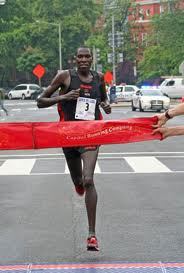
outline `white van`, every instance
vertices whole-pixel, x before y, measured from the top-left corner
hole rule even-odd
[[[180,98],[184,97],[184,78],[180,77],[181,78],[177,78],[173,77],[174,78],[168,78],[163,81],[160,86],[161,91],[169,97],[172,98]]]
[[[17,85],[16,87],[9,91],[8,96],[10,100],[13,99],[21,99],[23,100],[27,98],[31,98],[33,93],[35,92],[39,92],[40,90],[40,86],[36,84],[19,84],[21,85]]]

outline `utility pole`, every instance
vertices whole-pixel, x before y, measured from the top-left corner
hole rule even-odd
[[[93,70],[96,70],[96,49],[94,45],[93,48]]]
[[[58,46],[59,52],[59,70],[62,70],[62,51],[61,36],[61,23],[59,22],[60,23],[55,23],[44,21],[42,21],[36,20],[36,23],[43,24],[41,23],[49,25],[57,26],[58,30],[58,42],[59,48]],[[1,1],[3,0],[0,0]]]
[[[113,72],[113,83],[116,84],[116,74],[115,59],[115,26],[114,19],[114,15],[112,15],[112,56]]]
[[[62,56],[61,41],[61,24],[60,22],[58,26],[60,27],[58,28],[59,34],[58,32],[59,36],[59,67],[61,71],[62,69]]]

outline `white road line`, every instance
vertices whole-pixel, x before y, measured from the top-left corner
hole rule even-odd
[[[142,172],[125,171],[123,172],[118,171],[120,172],[116,171],[118,172],[102,172],[97,174],[100,175],[119,175],[123,174],[121,175],[125,174],[136,175],[145,174],[145,172],[140,173]],[[28,175],[35,176],[50,175],[69,175],[69,174],[64,172],[58,173],[59,172],[53,173],[53,172],[51,173],[31,173]],[[175,174],[182,173],[183,175],[184,171],[173,171],[170,173]],[[146,173],[149,175],[151,175],[151,173]],[[165,174],[169,174],[167,171]],[[161,174],[159,173],[153,173],[156,174]]]
[[[65,173],[68,174],[70,173],[69,170],[67,163],[65,161]]]
[[[35,163],[35,159],[7,159],[0,167],[0,175],[26,175],[30,174],[31,171]]]
[[[154,157],[124,157],[127,162],[134,171],[138,173],[154,173],[169,172],[173,172],[168,168],[162,163],[159,160]]]
[[[99,173],[97,174],[101,173],[101,171],[98,161],[96,163],[95,169],[95,173]]]
[[[30,108],[26,108],[26,110],[38,110],[38,108],[37,107],[34,107]]]
[[[101,173],[101,171],[100,167],[98,163],[98,160],[96,163],[95,169],[95,173]],[[69,170],[67,163],[65,161],[65,173],[68,174],[70,173]]]
[[[184,151],[176,152],[163,152],[157,151],[159,152],[126,152],[108,153],[99,153],[99,157],[101,155],[109,155],[114,156],[119,155],[117,156],[130,155],[157,155],[161,154],[162,155],[166,154],[166,155],[170,154],[177,155],[184,154]],[[63,156],[63,153],[50,153],[52,154],[45,153],[37,154],[33,152],[32,154],[1,154],[0,152],[0,158],[13,157],[38,157],[55,156]],[[57,149],[58,151],[58,148]]]

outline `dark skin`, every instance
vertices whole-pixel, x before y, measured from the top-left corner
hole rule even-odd
[[[85,189],[85,200],[88,219],[89,231],[89,237],[95,235],[96,213],[97,198],[97,194],[93,179],[96,162],[98,155],[98,147],[96,150],[83,152],[80,156],[72,158],[65,156],[70,172],[73,183],[76,185],[82,184]],[[37,100],[37,104],[39,108],[48,107],[63,101],[77,100],[78,96],[79,98],[80,89],[72,90],[67,93],[67,90],[70,84],[70,74],[68,70],[64,70],[66,71],[62,71],[56,76],[48,87]],[[79,48],[77,52],[76,61],[78,77],[84,82],[89,83],[93,80],[93,76],[90,71],[90,69],[92,62],[92,55],[90,49],[86,48]],[[100,81],[101,101],[100,105],[107,115],[111,113],[111,108],[107,98],[105,84],[103,74],[99,72]],[[61,91],[59,95],[55,97],[51,97],[52,95],[58,88],[61,88]],[[81,165],[83,160],[83,166]]]

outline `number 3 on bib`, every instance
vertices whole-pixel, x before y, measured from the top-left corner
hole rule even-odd
[[[97,100],[83,97],[79,97],[77,100],[76,110],[75,115],[75,119],[86,120],[93,120],[95,119],[95,115],[96,101]]]

